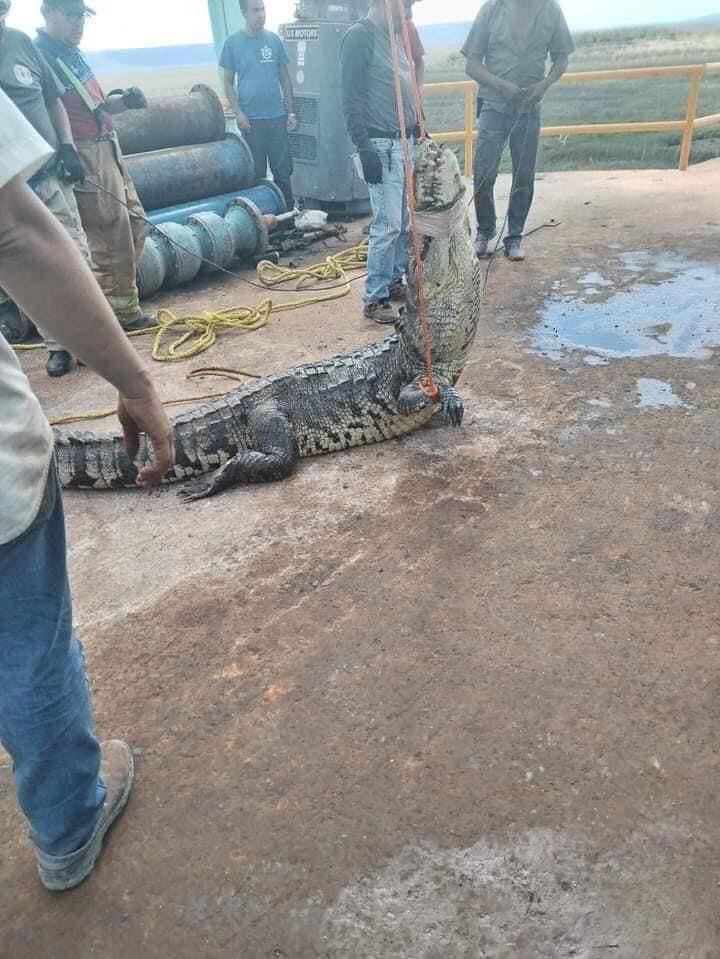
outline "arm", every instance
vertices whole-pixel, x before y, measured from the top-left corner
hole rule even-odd
[[[94,278],[67,234],[19,176],[0,189],[0,283],[26,312],[119,391],[118,415],[123,428],[128,453],[132,459],[137,453],[140,432],[146,432],[152,444],[155,456],[153,464],[143,468],[138,477],[138,484],[144,486],[158,484],[174,461],[174,450],[172,428],[158,398],[149,375],[119,326]],[[42,264],[41,282],[37,271]]]
[[[422,96],[422,90],[425,80],[425,71],[424,56],[422,54],[414,60],[415,70],[415,74],[419,91]]]
[[[521,91],[518,86],[491,73],[481,61],[475,57],[469,55],[466,65],[466,74],[480,85],[489,86],[495,90],[502,96],[511,101],[520,95]]]
[[[480,85],[491,88],[504,98],[510,101],[516,100],[522,92],[518,86],[495,75],[485,65],[491,36],[494,8],[492,4],[488,2],[480,10],[461,52],[466,58],[466,74]]]
[[[372,41],[370,34],[361,25],[352,26],[343,39],[340,54],[342,101],[344,117],[349,134],[354,144],[359,148],[367,148],[369,139],[365,116],[365,105],[368,95],[367,82],[369,62],[368,43]]]
[[[279,68],[279,80],[285,105],[288,115],[288,129],[293,130],[296,126],[296,119],[294,111],[294,93],[291,78],[286,64],[281,64]]]
[[[340,53],[341,80],[343,113],[348,131],[352,140],[357,148],[366,184],[377,184],[382,182],[383,171],[382,162],[370,139],[365,117],[365,105],[368,93],[367,80],[370,58],[368,44],[373,42],[373,36],[362,26],[354,25],[343,38]]]
[[[74,146],[74,142],[68,116],[62,100],[58,97],[52,102],[47,104],[48,113],[61,145],[67,145]]]
[[[523,100],[531,104],[539,103],[543,98],[550,87],[560,79],[567,70],[569,59],[567,55],[562,55],[553,61],[551,69],[546,77],[542,80],[523,91]]]
[[[230,104],[232,111],[235,116],[238,128],[242,130],[250,130],[250,125],[249,120],[240,107],[235,84],[235,71],[224,67],[223,74],[224,92]]]

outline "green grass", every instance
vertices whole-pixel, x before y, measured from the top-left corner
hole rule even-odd
[[[544,124],[550,126],[589,123],[681,119],[686,115],[688,83],[683,77],[658,80],[624,81],[578,85],[558,85],[549,92],[544,105]],[[651,27],[581,33],[576,37],[577,49],[571,59],[570,70],[579,71],[720,61],[720,29],[688,29],[668,27]],[[680,133],[543,138],[539,169],[554,170],[626,168],[673,168],[678,165]],[[116,74],[101,77],[106,88],[138,84],[150,95],[186,93],[195,82],[204,82],[218,89],[217,73],[213,67],[194,67],[165,70],[133,71],[132,76]],[[457,94],[427,97],[426,105],[429,127],[433,132],[463,129],[463,98]],[[427,56],[427,82],[465,79],[463,58],[457,51],[434,49]],[[720,126],[696,132],[690,161],[695,163],[720,156]],[[704,78],[698,110],[699,115],[720,113],[720,75]]]

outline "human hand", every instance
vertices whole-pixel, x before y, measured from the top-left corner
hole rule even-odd
[[[545,81],[541,81],[521,90],[523,102],[529,105],[535,105],[541,101],[547,91],[548,87]]]
[[[500,80],[498,84],[497,89],[504,98],[511,102],[521,100],[524,90],[512,82]]]
[[[380,156],[372,145],[358,150],[358,154],[361,162],[364,177],[366,184],[378,184],[382,182],[383,172],[382,162]]]
[[[297,119],[295,113],[289,113],[287,119],[287,128],[288,132],[294,132],[297,128]]]
[[[125,90],[122,97],[125,107],[130,110],[143,109],[147,108],[148,102],[146,97],[140,88],[134,86]]]
[[[82,183],[85,178],[85,169],[75,147],[71,144],[61,144],[58,150],[58,171],[61,178],[67,182],[72,183]]]
[[[160,484],[164,476],[175,462],[174,436],[171,424],[154,389],[151,385],[146,395],[131,397],[120,395],[118,401],[118,417],[122,426],[126,451],[130,459],[134,460],[138,453],[140,433],[145,433],[152,444],[154,455],[153,462],[143,467],[136,480],[138,486],[149,488]]]
[[[252,128],[249,120],[247,116],[241,111],[236,112],[236,122],[239,129],[242,130],[248,131]]]

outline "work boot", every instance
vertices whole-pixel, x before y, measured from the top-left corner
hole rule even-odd
[[[512,261],[519,262],[525,260],[525,252],[521,240],[518,238],[513,238],[505,242],[505,255]]]
[[[365,304],[364,311],[365,318],[370,319],[379,324],[394,324],[399,317],[388,299]]]
[[[101,852],[105,835],[126,806],[133,783],[134,771],[132,752],[124,741],[113,740],[101,744],[102,757],[100,775],[107,788],[106,799],[91,837],[85,845],[78,850],[63,857],[47,856],[36,850],[40,879],[45,888],[51,891],[62,891],[71,889],[81,884],[92,872]]]
[[[47,374],[51,377],[61,377],[67,374],[70,370],[72,366],[72,357],[70,353],[64,350],[49,351],[46,367]]]
[[[157,326],[157,318],[150,314],[144,314],[134,320],[126,323],[121,323],[123,330],[127,333],[150,329]]]
[[[477,257],[481,259],[489,258],[491,255],[489,248],[490,241],[482,236],[478,235],[475,242],[475,252]]]

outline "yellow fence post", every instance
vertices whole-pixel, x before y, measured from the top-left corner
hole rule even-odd
[[[705,66],[695,68],[690,77],[688,102],[688,106],[680,153],[679,170],[684,171],[688,169],[693,139],[695,121],[701,84],[705,70]]]
[[[473,109],[474,105],[474,88],[465,89],[465,149],[464,154],[465,176],[468,177],[472,175],[473,161],[473,143],[474,121]]]

